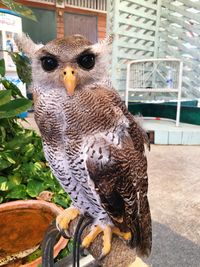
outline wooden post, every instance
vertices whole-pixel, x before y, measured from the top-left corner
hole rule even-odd
[[[56,26],[57,30],[57,38],[60,38],[64,37],[64,12],[63,8],[56,8],[56,18],[57,28]]]

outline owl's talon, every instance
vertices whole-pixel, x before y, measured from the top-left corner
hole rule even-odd
[[[126,241],[130,241],[132,237],[132,236],[131,232],[121,232],[119,228],[115,227],[113,227],[112,230],[112,232]]]
[[[67,209],[66,209],[57,216],[56,221],[56,225],[58,229],[64,237],[68,238],[68,234],[67,232],[69,225],[69,223],[73,220],[79,215],[80,215],[80,211],[76,208],[75,207],[71,207]]]
[[[108,225],[106,227],[102,227],[98,225],[96,226],[94,226],[94,227],[88,235],[83,239],[82,243],[82,247],[87,248],[91,245],[91,244],[102,231],[103,233],[103,238],[102,236],[103,242],[103,244],[102,253],[100,257],[100,259],[104,258],[110,251],[111,250],[112,234],[115,234],[122,238],[126,241],[129,241],[131,238],[131,232],[122,232],[116,227],[112,227]]]
[[[88,248],[91,244],[102,231],[101,227],[97,225],[98,226],[94,226],[94,227],[88,235],[83,239],[82,243],[82,247],[84,248]]]
[[[111,249],[112,234],[112,231],[110,226],[106,226],[103,232],[103,246],[101,258],[102,257],[106,256],[110,251]]]

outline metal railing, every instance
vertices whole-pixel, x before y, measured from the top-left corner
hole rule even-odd
[[[94,10],[104,12],[106,12],[107,6],[107,0],[65,0],[65,6],[69,6],[77,8],[85,9],[90,10]]]
[[[45,4],[51,5],[55,5],[56,4],[56,0],[25,0],[28,2],[35,2]]]
[[[177,93],[177,103],[176,122],[176,126],[179,126],[180,118],[181,101],[182,81],[183,62],[179,59],[173,58],[158,58],[156,59],[149,59],[135,60],[128,62],[127,67],[127,77],[126,82],[125,101],[127,108],[128,106],[129,96],[129,92],[136,93]]]
[[[107,0],[63,0],[64,2],[64,7],[70,7],[82,9],[87,10],[92,10],[94,11],[106,13],[107,7]],[[51,5],[56,5],[56,0],[28,0],[26,1],[34,2]]]

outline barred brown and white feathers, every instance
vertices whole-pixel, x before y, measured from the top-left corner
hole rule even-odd
[[[147,141],[145,133],[130,114],[116,91],[105,82],[107,78],[105,60],[107,41],[102,43],[93,45],[86,39],[79,34],[61,39],[54,40],[39,48],[31,42],[31,47],[33,51],[29,53],[32,63],[32,75],[33,79],[32,86],[35,102],[35,118],[42,136],[45,155],[54,174],[64,188],[70,195],[74,206],[78,208],[81,213],[87,213],[95,219],[94,225],[105,225],[116,226],[123,232],[131,231],[132,235],[131,245],[137,246],[139,251],[143,254],[149,254],[151,249],[151,219],[147,195],[148,188],[147,167],[144,145]],[[29,39],[25,37],[24,50],[28,52]],[[24,42],[20,41],[21,46]]]

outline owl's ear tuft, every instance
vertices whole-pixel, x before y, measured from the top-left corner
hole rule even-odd
[[[32,58],[34,56],[35,52],[39,50],[43,45],[41,44],[36,44],[31,40],[29,36],[24,33],[20,34],[17,34],[15,38],[15,42],[19,50],[22,50],[28,57]]]
[[[111,34],[109,35],[104,39],[108,46],[109,45],[110,47],[110,44],[111,46],[114,40],[114,34]]]
[[[109,53],[111,49],[114,37],[114,35],[108,35],[108,36],[99,42],[93,45],[92,44],[92,49],[95,54],[105,53]]]

